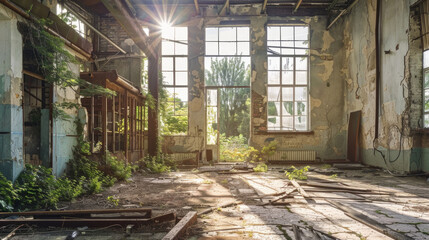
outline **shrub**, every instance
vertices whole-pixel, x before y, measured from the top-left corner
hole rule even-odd
[[[59,196],[59,200],[64,201],[70,201],[78,197],[83,194],[84,194],[82,183],[74,180],[71,180],[67,178],[61,178],[57,180],[57,185],[56,192],[57,190]]]
[[[157,155],[159,156],[146,156],[144,159],[140,160],[140,161],[145,169],[152,173],[158,173],[169,172],[176,167],[174,161],[166,155],[162,154]]]
[[[26,165],[25,169],[18,177],[16,181],[14,186],[19,197],[15,200],[15,207],[19,209],[24,209],[28,208],[35,209],[44,208],[51,209],[55,209],[60,197],[59,193],[57,191],[57,186],[55,177],[51,173],[51,169],[46,168],[42,166],[38,166]]]
[[[0,211],[13,211],[13,208],[14,202],[18,196],[14,188],[12,182],[6,179],[3,174],[0,173]]]
[[[131,177],[133,167],[130,165],[120,160],[109,152],[107,152],[106,155],[107,173],[112,176],[118,179],[119,180],[125,180]]]

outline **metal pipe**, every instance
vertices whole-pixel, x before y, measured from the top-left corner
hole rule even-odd
[[[377,0],[376,24],[375,28],[376,46],[376,80],[376,87],[375,92],[376,90],[375,109],[375,139],[377,139],[379,135],[379,126],[380,96],[380,84],[381,76],[380,53],[381,31],[381,22],[382,4],[381,0]]]
[[[69,11],[78,19],[81,21],[91,29],[104,39],[111,44],[120,51],[125,54],[127,54],[127,52],[122,48],[101,32],[90,23],[81,15],[73,9],[67,4],[67,3],[63,5],[67,8],[68,12]]]

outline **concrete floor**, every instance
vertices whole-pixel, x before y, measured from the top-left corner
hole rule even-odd
[[[100,194],[85,197],[63,205],[69,209],[81,209],[123,207],[152,207],[154,215],[175,211],[181,217],[191,210],[199,211],[231,202],[239,201],[243,203],[231,207],[217,208],[211,213],[200,215],[197,223],[190,228],[185,239],[295,239],[291,224],[302,226],[303,239],[311,239],[308,229],[312,228],[322,231],[340,239],[391,239],[385,235],[349,217],[342,211],[329,204],[326,199],[337,201],[396,231],[415,239],[429,239],[429,185],[424,177],[396,177],[377,169],[365,168],[358,170],[345,170],[323,169],[315,165],[309,173],[307,182],[326,182],[374,190],[373,194],[357,194],[329,191],[315,192],[302,181],[302,185],[313,198],[307,201],[300,194],[296,194],[279,205],[260,206],[274,196],[269,195],[289,190],[293,188],[283,173],[286,168],[282,166],[272,166],[267,173],[221,174],[214,172],[199,173],[191,171],[154,175],[137,174],[127,183],[119,183]],[[114,227],[107,229],[91,229],[75,239],[161,239],[174,224],[137,229],[129,236],[125,236],[123,229]],[[64,239],[73,229],[42,229],[23,227],[13,239]],[[118,207],[106,199],[109,195],[119,200]],[[1,236],[7,235],[7,229],[3,229]],[[379,194],[385,190],[389,194]]]

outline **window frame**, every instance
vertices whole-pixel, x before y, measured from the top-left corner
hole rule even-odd
[[[267,100],[267,111],[266,109],[267,117],[267,132],[274,133],[304,133],[311,132],[310,105],[310,26],[307,24],[268,24],[266,29],[267,39],[266,38],[267,46],[267,99],[269,96],[269,87],[275,87],[279,89],[278,101],[272,101]],[[292,112],[290,116],[283,115],[283,102],[291,102],[291,101],[283,101],[283,88],[292,88]],[[285,70],[282,68],[284,59],[288,58],[293,58],[293,66],[292,71],[293,75],[293,79],[292,83],[286,83],[283,78],[283,72],[291,70]],[[307,40],[296,40],[296,36],[295,27],[307,27]],[[269,39],[268,30],[269,27],[280,27],[280,40],[275,40]],[[282,39],[282,27],[293,27],[293,37],[291,41],[290,39],[284,40]],[[296,117],[303,116],[307,118],[306,125],[304,130],[296,130]],[[283,54],[282,52],[285,47],[281,45],[285,41],[289,41],[294,43],[293,54]],[[300,101],[295,99],[297,88],[307,88],[305,101]],[[279,112],[277,116],[273,116],[269,115],[269,103],[271,102],[275,104],[280,103]],[[306,84],[297,84],[297,77],[296,73],[300,71],[306,71]],[[269,65],[269,58],[279,58],[279,69],[270,70]],[[269,123],[270,116],[278,118],[280,122],[278,128],[274,129],[269,127]],[[298,58],[306,58],[306,70],[297,69],[296,63]],[[299,102],[306,102],[306,107],[305,114],[298,115],[296,107]],[[292,117],[292,129],[285,129],[283,126],[283,121],[285,117]],[[278,83],[269,83],[269,78],[270,72],[278,72]],[[296,42],[300,41],[307,41],[307,48],[296,47]],[[269,43],[278,41],[281,46],[270,46]],[[306,54],[299,53],[298,55],[295,50],[305,50]],[[277,53],[269,47],[281,49]]]
[[[189,82],[190,78],[189,69],[189,44],[188,46],[189,40],[189,31],[188,27],[178,27],[181,28],[186,28],[188,33],[186,37],[187,41],[181,40],[176,40],[176,32],[174,32],[174,39],[166,39],[162,38],[161,45],[161,71],[163,75],[165,71],[172,73],[173,77],[173,84],[164,84],[164,78],[162,82],[163,89],[172,88],[175,94],[177,88],[186,89],[187,93],[187,99],[186,103],[187,113],[186,115],[187,119],[187,130],[183,134],[177,133],[167,135],[163,134],[165,136],[188,136],[189,134]],[[173,54],[169,54],[163,55],[162,44],[162,43],[166,42],[171,42],[181,44],[181,43],[186,44],[187,50],[187,55],[179,54],[175,55],[175,44],[174,47]],[[187,79],[187,85],[176,85],[176,72],[182,72],[186,73]],[[173,61],[173,65],[172,70],[166,70],[162,69],[162,62],[164,58],[171,58]],[[186,58],[186,70],[176,70],[176,58]],[[176,98],[173,98],[173,101],[168,101],[167,98],[167,103],[173,104],[173,117],[186,116],[184,115],[176,115]],[[177,27],[169,27],[172,29],[179,28]]]

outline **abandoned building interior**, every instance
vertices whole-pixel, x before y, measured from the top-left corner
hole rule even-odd
[[[0,0],[0,235],[6,239],[220,239],[429,239],[429,0]]]

